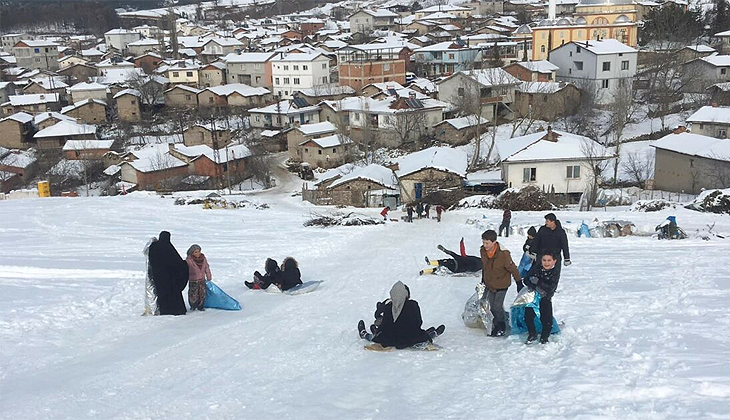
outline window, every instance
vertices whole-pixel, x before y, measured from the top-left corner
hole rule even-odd
[[[327,69],[327,63],[323,63],[322,65],[322,69]]]
[[[307,69],[308,71],[308,66],[306,65],[302,65],[302,70],[306,71]]]
[[[293,81],[295,85],[299,85],[300,83],[300,78],[293,78]]]
[[[583,62],[581,61],[574,61],[575,68],[578,70],[583,70]]]
[[[260,122],[260,115],[256,115],[255,117],[255,121],[258,122]]]
[[[193,72],[186,72],[186,77],[193,77]]]
[[[607,79],[603,80],[602,81],[602,88],[609,88],[609,80]]]
[[[40,53],[40,49],[39,48],[35,48],[34,51],[36,53]]]
[[[453,53],[449,53],[448,56],[449,59],[454,59],[454,55],[455,56]]]
[[[192,99],[191,96],[192,95],[185,95],[185,99],[188,101],[190,101]]]
[[[305,153],[309,153],[309,149],[307,148],[305,148],[304,151]]]
[[[581,47],[577,46],[576,48],[576,52],[577,54],[581,53]]]
[[[318,154],[321,155],[322,155],[322,150],[320,150],[322,149],[318,150]]]
[[[256,76],[255,81],[257,82],[255,83],[260,83],[261,79],[261,77],[260,76]]]
[[[361,114],[357,113],[352,114],[354,115],[354,119],[355,121],[359,121],[360,119],[360,115]]]
[[[602,70],[605,71],[610,71],[611,65],[610,67],[611,63],[609,62],[603,62],[602,65]]]
[[[297,71],[299,70],[299,66],[298,65],[294,65],[293,68],[293,70]]]
[[[536,181],[536,168],[523,168],[523,183]]]
[[[459,87],[458,90],[458,95],[459,97],[463,97],[465,95],[465,91],[463,87]]]
[[[383,66],[383,71],[385,72],[390,71],[390,63],[384,63]]]
[[[328,77],[326,76],[322,78],[323,85],[324,84],[328,83]]]
[[[172,73],[173,77],[179,77],[179,73],[178,72],[174,72]]]
[[[543,44],[541,47],[541,52],[544,53],[545,53],[546,48],[545,47]]]
[[[280,84],[280,80],[277,76],[277,78],[275,78],[275,84],[278,84],[276,85]]]
[[[572,166],[567,166],[567,178],[570,179],[576,179],[580,178],[580,167],[579,165],[576,165]]]
[[[245,70],[245,64],[241,64],[240,67],[241,70]]]
[[[286,77],[284,78],[283,79],[283,84],[290,84],[290,78]]]
[[[209,97],[208,100],[208,101],[211,105],[214,101],[214,98],[213,97]]]
[[[726,74],[726,68],[722,68],[720,71],[721,74],[724,75]]]
[[[136,104],[136,100],[131,100],[131,105],[135,105]]]
[[[629,61],[627,60],[623,60],[621,64],[621,70],[629,70]]]
[[[289,66],[287,65],[285,65],[283,66],[285,71],[288,71],[289,70]]]
[[[333,148],[332,151],[333,154],[336,154],[337,153],[336,148]]]
[[[727,137],[727,133],[726,129],[719,129],[718,132],[717,137],[723,139]]]

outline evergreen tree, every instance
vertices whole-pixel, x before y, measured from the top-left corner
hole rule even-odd
[[[639,44],[644,45],[651,43],[663,49],[672,49],[681,48],[691,43],[698,37],[702,35],[703,27],[701,16],[698,12],[687,10],[681,7],[672,5],[651,9],[644,18],[644,25],[639,34]]]
[[[711,15],[709,23],[711,28],[711,35],[729,30],[730,30],[730,12],[728,9],[727,0],[716,0],[715,6]]]

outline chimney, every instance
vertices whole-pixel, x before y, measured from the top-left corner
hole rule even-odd
[[[414,92],[409,92],[409,98],[412,99],[416,99],[416,93]]]
[[[712,103],[711,101],[711,106],[714,107],[718,107],[718,103],[714,101]]]
[[[682,125],[680,125],[675,129],[673,130],[673,134],[679,134],[683,133],[687,131],[686,127]]]
[[[548,19],[552,20],[553,22],[556,18],[556,0],[549,0],[548,15]]]

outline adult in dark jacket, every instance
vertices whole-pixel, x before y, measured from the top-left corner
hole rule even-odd
[[[567,235],[560,222],[556,217],[554,213],[548,213],[545,217],[545,225],[539,229],[530,247],[530,256],[536,261],[540,261],[541,257],[547,253],[552,253],[557,259],[557,275],[560,276],[561,268],[561,260],[564,259],[564,265],[568,267],[571,263]]]
[[[416,301],[410,299],[410,292],[406,285],[399,281],[390,289],[390,300],[378,308],[382,310],[382,319],[376,333],[372,334],[365,332],[364,321],[359,321],[358,328],[361,338],[378,343],[385,347],[395,347],[399,349],[410,347],[417,344],[429,341],[443,333],[446,328],[442,325],[435,329],[423,330],[420,308]]]
[[[510,226],[511,220],[511,212],[509,209],[505,209],[503,213],[503,217],[501,223],[499,227],[499,236],[503,236],[502,235],[503,230],[505,233],[505,237],[509,237]]]
[[[553,314],[552,302],[552,298],[557,289],[559,280],[558,261],[554,253],[546,253],[541,258],[540,262],[534,264],[525,277],[525,286],[532,288],[539,292],[541,297],[539,307],[542,329],[540,343],[547,343],[551,331]],[[536,315],[533,308],[527,307],[525,310],[525,320],[528,330],[527,344],[537,339],[536,329],[534,324],[534,320]]]
[[[187,263],[182,259],[177,251],[170,241],[170,233],[162,230],[157,241],[152,243],[149,248],[149,261],[153,280],[158,297],[159,315],[182,315],[186,313],[186,306],[182,294],[182,292],[187,285],[189,273]]]
[[[454,273],[477,272],[482,269],[482,262],[480,257],[462,254],[462,255],[457,254],[451,250],[445,249],[442,245],[438,245],[438,249],[450,256],[451,258],[435,260],[430,260],[427,256],[425,259],[427,264],[436,267],[445,267]],[[420,275],[427,274],[431,274],[435,272],[436,268],[429,268],[427,269],[421,270]]]
[[[271,258],[267,258],[265,265],[265,274],[263,275],[257,271],[254,272],[254,282],[249,282],[245,281],[244,284],[251,289],[267,289],[272,284],[281,284],[281,271],[277,262]]]
[[[285,291],[302,284],[300,271],[298,267],[298,262],[292,257],[286,257],[281,266],[279,283],[275,284],[283,291]]]

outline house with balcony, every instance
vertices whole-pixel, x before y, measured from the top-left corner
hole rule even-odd
[[[378,9],[374,10],[370,9],[362,9],[349,16],[350,28],[350,33],[357,33],[368,34],[375,30],[390,30],[396,27],[395,20],[399,15],[386,9]]]
[[[430,77],[430,78],[450,75],[463,70],[473,68],[474,62],[480,60],[480,49],[476,47],[469,47],[462,41],[449,41],[439,43],[416,49],[413,53],[416,68],[416,73],[420,76]]]
[[[481,116],[492,122],[499,116],[506,115],[512,112],[509,108],[515,99],[515,92],[521,81],[501,68],[490,68],[477,70],[460,71],[438,82],[439,99],[451,103],[453,107],[459,107],[464,101],[463,97],[472,98],[479,96]]]
[[[271,58],[276,54],[273,52],[265,53],[251,53],[229,54],[222,59],[226,66],[227,83],[242,83],[254,87],[268,87],[272,86],[271,65]]]
[[[264,107],[249,109],[249,120],[252,128],[260,130],[283,129],[294,126],[297,122],[302,125],[305,124],[316,123],[320,121],[319,117],[320,107],[317,105],[310,105],[305,99],[298,97],[292,99],[284,100]]]
[[[59,69],[59,65],[58,61],[59,55],[58,49],[59,45],[55,42],[43,40],[21,40],[12,47],[12,53],[15,57],[17,61],[17,66],[29,69],[35,69],[55,71]]]

